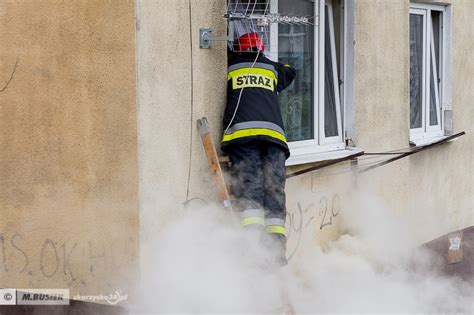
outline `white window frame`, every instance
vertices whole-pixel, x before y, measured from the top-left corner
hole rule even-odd
[[[313,103],[314,107],[313,112],[314,113],[313,122],[314,138],[309,140],[293,141],[289,142],[291,155],[290,159],[321,153],[326,153],[332,151],[344,150],[346,148],[344,134],[344,106],[341,106],[342,95],[344,90],[343,86],[339,84],[338,75],[338,68],[335,47],[335,39],[332,0],[316,0],[315,10],[314,14],[315,18],[314,49],[314,98]],[[324,40],[325,32],[325,5],[328,5],[328,15],[330,19],[330,39],[332,55],[332,62],[334,86],[336,90],[335,93],[338,136],[326,137],[324,127],[324,108],[325,54],[325,44]],[[273,24],[270,28],[270,50],[266,53],[272,60],[278,60],[278,24]],[[278,12],[278,0],[270,0],[270,7],[272,12]],[[343,45],[341,45],[341,66],[345,73],[344,64],[342,60],[345,55]],[[341,16],[341,31],[345,35],[344,28],[345,14]],[[314,161],[318,160],[327,159],[327,154],[319,156],[320,158],[313,158]],[[341,0],[343,6],[346,1]],[[344,42],[344,35],[340,42]]]
[[[449,65],[450,51],[450,11],[447,10],[447,6],[421,3],[410,3],[410,7],[409,14],[423,15],[423,57],[422,112],[422,126],[419,128],[410,128],[410,142],[421,145],[433,140],[444,136],[446,132],[445,119],[445,111],[450,109],[449,102],[450,104],[450,85],[450,69]],[[440,74],[437,73],[436,64],[436,55],[432,59],[430,55],[435,53],[434,42],[434,33],[432,28],[431,11],[436,11],[441,12],[441,28],[439,41],[440,45],[439,50],[439,68]],[[438,125],[430,126],[430,88],[431,71],[434,71],[435,82],[434,87],[438,97],[436,100],[437,117]],[[441,79],[440,83],[437,83],[439,77]]]

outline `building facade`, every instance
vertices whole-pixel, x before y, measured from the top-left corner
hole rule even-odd
[[[0,205],[2,211],[0,277],[4,287],[70,287],[73,293],[97,293],[129,288],[139,275],[140,264],[149,254],[147,244],[183,207],[184,202],[196,200],[217,201],[195,120],[207,116],[215,143],[219,143],[226,96],[227,43],[214,41],[210,49],[200,49],[199,28],[210,27],[215,35],[227,34],[226,0],[140,0],[59,2],[45,1],[3,1],[0,5],[0,91],[1,150]],[[287,180],[287,194],[290,266],[308,241],[324,245],[344,233],[343,216],[362,210],[354,194],[375,196],[385,208],[404,217],[407,223],[423,226],[417,236],[420,244],[437,236],[474,224],[473,152],[474,82],[474,2],[467,0],[425,1],[391,0],[343,0],[300,2],[270,0],[269,6],[281,14],[314,16],[314,26],[275,25],[269,29],[268,56],[291,63],[298,69],[298,79],[280,98],[292,154],[288,162],[288,173],[362,151],[369,153],[407,152],[464,131],[466,135],[363,173],[358,172],[392,155],[366,155]]]

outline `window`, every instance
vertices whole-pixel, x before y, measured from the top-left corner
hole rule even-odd
[[[410,50],[410,141],[439,137],[444,135],[444,119],[443,110],[447,110],[445,104],[447,99],[446,92],[446,80],[444,77],[446,70],[446,22],[445,6],[418,4],[410,4],[409,32]]]
[[[343,0],[298,1],[290,0],[269,0],[271,11],[292,16],[315,16],[314,26],[287,24],[275,24],[270,27],[270,49],[266,52],[270,58],[290,65],[297,69],[298,75],[293,84],[279,95],[280,104],[292,157],[330,151],[341,150],[345,148],[343,116],[344,112],[341,100],[342,94],[341,68],[343,54],[341,54],[343,44],[342,27],[342,8]]]
[[[286,0],[228,0],[228,10],[239,16],[241,14],[253,18],[241,20],[237,18],[228,26],[235,39],[246,33],[259,31],[265,40],[265,53],[270,59],[289,64],[298,70],[295,82],[279,95],[281,110],[291,153],[286,165],[299,164],[339,158],[354,154],[357,148],[346,148],[346,144],[354,135],[354,30],[355,2],[346,0],[306,0],[302,1]],[[312,25],[297,23],[267,23],[258,20],[259,15],[269,13],[270,17],[278,16],[279,18],[308,17]]]

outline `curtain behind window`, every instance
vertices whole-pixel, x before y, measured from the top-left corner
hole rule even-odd
[[[314,138],[314,86],[314,27],[310,26],[296,25],[278,24],[278,56],[279,62],[289,64],[297,70],[297,76],[293,84],[279,95],[279,100],[286,131],[286,136],[289,141],[305,140]],[[314,16],[314,3],[304,2],[298,2],[291,0],[279,0],[278,5],[278,11],[282,14],[301,16]]]
[[[423,15],[410,14],[410,128],[422,128],[422,98],[423,58]]]

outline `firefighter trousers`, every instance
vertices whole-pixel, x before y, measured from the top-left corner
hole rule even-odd
[[[285,151],[279,145],[266,141],[253,140],[249,142],[233,146],[227,149],[232,165],[232,190],[237,199],[237,206],[239,210],[241,225],[245,227],[250,226],[263,226],[266,232],[274,235],[286,243],[286,238],[285,223],[286,217],[285,194],[285,185],[286,175],[285,162],[286,158]]]

